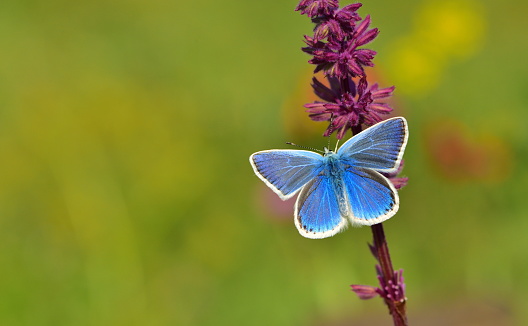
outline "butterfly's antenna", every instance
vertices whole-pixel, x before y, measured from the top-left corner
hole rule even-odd
[[[333,125],[334,115],[332,114],[330,119],[329,134],[330,135],[335,131],[335,127]],[[334,152],[337,152],[339,141],[339,139],[337,139],[335,150]],[[330,137],[329,135],[328,142],[328,148],[330,148]]]
[[[329,118],[330,123],[329,126],[329,130],[328,134],[330,135],[335,131],[335,127],[333,125],[334,115],[332,112],[330,119]]]
[[[324,155],[325,152],[318,149],[313,148],[305,146],[295,144],[295,143],[290,142],[286,142],[286,144],[294,146],[305,149],[307,149],[321,153],[323,153]]]

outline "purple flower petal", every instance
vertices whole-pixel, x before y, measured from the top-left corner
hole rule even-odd
[[[314,77],[312,80],[312,86],[316,95],[323,100],[329,102],[335,102],[338,96],[338,94],[330,88],[329,88],[322,83],[316,78]]]
[[[379,289],[375,287],[363,285],[351,285],[352,291],[356,293],[360,299],[365,300],[371,299],[375,297],[379,296]]]
[[[331,15],[337,9],[339,5],[337,0],[302,0],[295,9],[297,11],[301,11],[301,14],[305,14],[310,17],[316,17],[322,15]]]
[[[379,99],[389,97],[391,96],[395,88],[394,86],[386,88],[378,89],[378,85],[377,83],[373,85],[372,84],[371,89],[373,99]]]
[[[406,186],[408,182],[408,178],[406,177],[399,177],[401,178],[395,177],[391,177],[393,178],[389,178],[389,182],[390,180],[391,182],[397,190],[402,188]]]
[[[351,4],[344,7],[337,11],[335,14],[336,19],[340,20],[341,21],[358,21],[362,19],[360,17],[358,13],[357,15],[357,10],[363,5],[360,3],[354,3],[356,4]]]
[[[371,104],[370,105],[370,109],[374,111],[376,111],[380,113],[389,113],[393,110],[392,109],[388,104],[377,103],[373,103]]]
[[[371,15],[367,15],[363,21],[356,27],[355,35],[356,39],[357,37],[365,32],[369,26],[371,21],[370,16]]]
[[[392,173],[381,173],[389,179],[396,189],[400,189],[407,185],[408,181],[408,177],[397,177],[401,172],[404,166],[404,160],[402,160],[396,171]]]

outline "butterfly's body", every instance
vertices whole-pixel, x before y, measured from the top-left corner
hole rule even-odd
[[[348,216],[348,208],[346,203],[345,192],[345,186],[343,183],[344,165],[338,154],[331,151],[326,150],[326,151],[323,157],[323,168],[321,173],[324,177],[328,178],[330,183],[333,188],[337,198],[339,210],[342,216]]]
[[[323,169],[328,176],[332,176],[337,178],[341,176],[344,172],[342,162],[338,154],[335,153],[327,150],[323,157],[323,164],[324,168]]]
[[[399,208],[399,199],[393,184],[379,172],[394,172],[399,166],[407,140],[408,134],[406,122],[404,118],[392,118],[376,125],[358,134],[347,141],[335,152],[325,149],[324,155],[304,150],[270,150],[258,152],[251,155],[250,160],[256,174],[261,179],[284,200],[290,198],[300,191],[295,207],[295,224],[302,235],[309,238],[323,238],[331,236],[344,229],[349,223],[353,225],[371,225],[379,223],[393,216]]]

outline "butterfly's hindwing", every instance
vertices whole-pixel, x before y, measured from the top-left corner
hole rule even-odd
[[[323,165],[323,157],[319,154],[313,152],[301,150],[269,150],[255,153],[250,156],[250,162],[257,176],[262,179],[265,183],[283,199],[290,198],[307,183],[317,176],[321,170]]]
[[[302,235],[308,238],[325,238],[333,235],[344,229],[347,223],[346,219],[341,216],[341,212],[339,198],[344,196],[336,192],[336,188],[330,176],[325,174],[319,174],[301,190],[295,206],[295,224]]]
[[[359,168],[348,166],[343,177],[346,189],[346,196],[350,206],[350,211],[349,218],[352,224],[359,225],[371,225],[379,223],[388,219],[396,213],[399,207],[399,200],[398,195],[394,187],[390,181],[378,172],[369,169]]]

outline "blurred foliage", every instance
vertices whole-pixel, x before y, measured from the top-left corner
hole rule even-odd
[[[312,27],[308,19],[293,11],[296,1],[115,1],[7,0],[0,3],[0,288],[0,325],[331,325],[382,315],[381,325],[390,320],[381,301],[359,301],[349,290],[348,284],[375,284],[374,260],[368,252],[369,228],[351,229],[328,240],[302,239],[293,225],[291,206],[281,204],[252,173],[247,157],[256,150],[283,147],[286,140],[322,148],[328,141],[320,136],[326,126],[308,121],[301,104],[310,101],[310,67],[300,49],[303,37]],[[365,2],[360,14],[370,14],[381,34],[371,47],[379,52],[373,72],[382,87],[396,85],[395,112],[408,118],[411,136],[405,157],[409,185],[401,191],[401,210],[385,227],[396,268],[404,267],[408,290],[410,320],[438,308],[447,317],[452,303],[468,302],[468,307],[487,305],[499,310],[503,324],[527,325],[528,285],[528,210],[524,205],[528,180],[527,94],[528,78],[525,3],[520,1],[418,1],[380,1]],[[481,315],[482,310],[469,308],[466,316]]]

